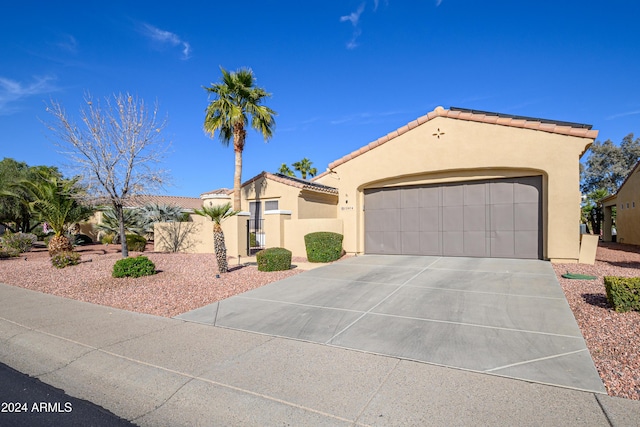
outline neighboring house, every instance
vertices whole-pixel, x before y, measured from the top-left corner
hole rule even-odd
[[[613,215],[613,208],[615,208],[615,219],[616,241],[622,243],[636,245],[640,245],[640,162],[638,162],[626,178],[616,193],[601,200],[601,204],[604,211],[603,241],[612,241]]]
[[[128,198],[125,204],[125,209],[131,209],[140,208],[146,205],[153,204],[175,206],[180,207],[184,213],[193,213],[194,209],[198,209],[202,207],[202,199],[197,198],[174,196],[141,195]],[[80,225],[80,233],[88,235],[97,242],[98,232],[93,225],[100,223],[102,218],[102,212],[98,211],[85,223]],[[107,201],[103,206],[110,206]]]
[[[344,235],[343,247],[347,253],[393,254],[549,259],[558,262],[577,262],[580,251],[580,216],[579,161],[599,133],[589,125],[453,108],[439,107],[426,115],[353,152],[330,164],[327,170],[310,181],[264,172],[243,183],[241,195],[242,214],[227,220],[223,226],[231,256],[246,254],[252,232],[257,243],[269,247],[280,246],[291,250],[294,256],[305,256],[304,235],[313,231],[334,231]],[[202,194],[203,204],[230,201],[230,189]],[[213,252],[212,244],[207,243],[195,251]]]

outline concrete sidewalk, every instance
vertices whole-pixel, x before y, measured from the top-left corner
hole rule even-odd
[[[640,402],[610,397],[602,394],[579,391],[453,369],[323,345],[232,330],[124,311],[66,299],[0,284],[0,361],[20,371],[36,377],[76,397],[89,400],[141,426],[246,425],[353,425],[392,426],[403,425],[503,425],[636,426],[640,417]]]

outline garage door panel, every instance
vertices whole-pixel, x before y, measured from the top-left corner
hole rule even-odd
[[[401,222],[401,231],[415,231],[419,230],[420,226],[420,209],[416,207],[417,208],[408,208],[400,210]]]
[[[536,181],[540,180],[531,179],[524,182],[518,182],[514,183],[514,203],[534,203],[538,204],[539,202],[540,189],[539,189]]]
[[[415,232],[403,232],[399,234],[401,235],[402,254],[415,255],[421,255],[420,234]]]
[[[509,178],[474,182],[369,190],[365,190],[365,251],[372,253],[521,258],[540,258],[542,254],[542,225],[541,206],[542,177]]]
[[[513,182],[490,182],[490,201],[488,201],[492,204],[512,204],[514,201],[513,186]]]
[[[537,231],[539,227],[538,205],[534,203],[523,203],[514,205],[514,230],[533,231]]]
[[[484,206],[486,203],[486,185],[482,184],[469,184],[464,186],[464,203],[466,206],[473,205],[480,205]]]
[[[451,185],[442,187],[442,197],[443,195],[442,204],[444,206],[459,206],[463,205],[464,201],[464,187],[461,185]]]
[[[401,234],[398,232],[383,232],[382,235],[383,235],[384,253],[387,254],[400,254],[402,246],[401,245]]]
[[[376,189],[372,190],[367,190],[366,195],[366,208],[370,211],[378,209],[383,209],[388,206],[385,205],[384,194],[385,190],[381,189]]]
[[[400,207],[404,209],[405,208],[418,208],[420,205],[420,193],[419,188],[406,188],[400,190],[401,194],[401,202]]]
[[[496,231],[506,230],[510,231],[514,230],[514,209],[513,204],[496,204],[490,206],[491,226],[491,230],[498,230]]]
[[[464,206],[463,231],[484,231],[486,228],[486,209],[485,205],[475,205],[473,206]],[[481,237],[484,241],[484,232]]]
[[[381,209],[373,210],[367,209],[365,217],[365,229],[369,232],[373,232],[384,231],[386,226],[386,211]]]
[[[492,257],[512,257],[514,253],[514,231],[506,231],[493,231],[491,234],[492,236],[490,240],[491,242],[491,246],[490,248]]]
[[[465,256],[471,256],[484,257],[489,255],[489,251],[487,247],[486,231],[463,231],[464,248],[464,252]]]
[[[438,232],[440,229],[440,208],[436,207],[431,208],[420,208],[419,231],[432,232]]]
[[[420,253],[423,255],[441,255],[442,251],[440,241],[440,232],[437,231],[433,232],[422,232],[418,233],[420,241]]]
[[[515,257],[522,258],[537,258],[540,256],[539,251],[539,233],[536,231],[514,231],[515,243]]]
[[[442,209],[442,230],[446,232],[447,231],[462,231],[464,223],[463,222],[463,206],[444,206]]]
[[[464,256],[464,237],[462,231],[443,231],[442,234],[442,247],[444,256]]]
[[[425,187],[419,189],[420,197],[420,207],[437,207],[441,206],[441,202],[440,198],[441,194],[441,187]]]

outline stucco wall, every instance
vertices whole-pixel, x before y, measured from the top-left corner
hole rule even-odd
[[[635,168],[624,184],[617,193],[616,200],[616,221],[617,241],[621,243],[640,245],[640,168]]]
[[[580,203],[579,180],[579,159],[593,139],[526,129],[441,117],[437,117],[378,146],[334,167],[333,172],[320,177],[316,182],[339,189],[338,217],[344,221],[345,251],[360,253],[364,251],[364,189],[388,186],[435,183],[522,176],[541,175],[543,180],[542,210],[543,214],[543,257],[558,261],[576,261],[579,256],[579,209]]]
[[[241,199],[242,210],[249,211],[249,202],[263,201],[262,209],[265,210],[264,201],[269,200],[278,200],[278,210],[291,210],[294,218],[298,218],[298,197],[300,189],[262,177],[244,186],[241,192]]]

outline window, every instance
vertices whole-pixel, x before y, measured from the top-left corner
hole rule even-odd
[[[273,200],[271,201],[265,201],[265,211],[276,210],[278,210],[279,209],[278,200]]]
[[[629,204],[627,201],[626,206],[627,210],[629,208]]]
[[[261,204],[261,202],[251,202],[249,203],[250,211],[250,219],[256,221],[254,220],[258,220],[262,219]]]

